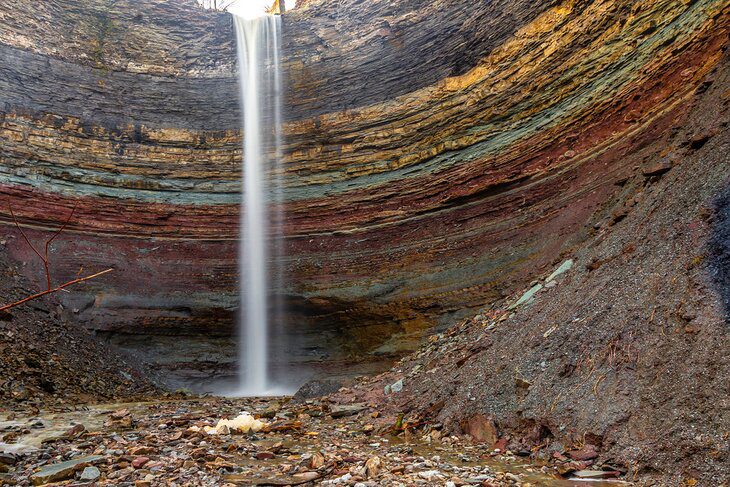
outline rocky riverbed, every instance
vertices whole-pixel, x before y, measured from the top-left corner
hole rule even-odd
[[[359,486],[404,485],[564,486],[579,485],[578,480],[561,479],[555,467],[535,465],[515,452],[503,451],[474,442],[468,437],[442,436],[438,429],[423,430],[416,425],[393,424],[385,427],[377,409],[368,404],[340,404],[324,399],[293,401],[287,398],[240,399],[172,397],[162,401],[55,409],[28,416],[6,411],[0,426],[2,433],[0,468],[3,485],[83,484],[152,486],[157,485],[355,485]],[[244,433],[223,428],[214,429],[220,419],[235,417],[243,411],[249,412],[265,424],[260,431]],[[584,471],[579,476],[594,478],[612,474],[608,472]]]

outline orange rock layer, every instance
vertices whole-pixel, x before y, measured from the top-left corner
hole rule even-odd
[[[404,1],[344,1],[337,10],[320,0],[284,16],[284,66],[288,85],[283,162],[284,216],[286,283],[275,292],[287,300],[293,319],[288,333],[309,349],[295,360],[344,362],[364,351],[392,354],[429,326],[448,323],[554,264],[592,230],[586,222],[616,192],[616,185],[641,168],[644,148],[664,137],[683,115],[683,104],[719,62],[728,42],[729,4],[723,0],[618,2],[614,1],[491,2],[437,1],[417,5]],[[237,246],[240,205],[241,138],[231,22],[226,14],[202,11],[191,3],[154,0],[107,2],[67,0],[0,2],[0,24],[0,221],[14,234],[6,207],[12,206],[23,225],[40,238],[77,206],[72,224],[56,245],[54,267],[59,279],[75,275],[81,263],[88,269],[115,266],[117,272],[63,299],[81,322],[94,329],[137,335],[229,335],[237,304]],[[42,271],[19,239],[8,239],[7,248],[40,282]]]

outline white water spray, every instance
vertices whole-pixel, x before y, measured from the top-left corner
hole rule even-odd
[[[269,335],[270,309],[268,297],[271,284],[269,276],[279,274],[268,267],[273,248],[269,243],[275,241],[276,234],[271,227],[269,202],[275,199],[278,192],[277,184],[268,178],[280,158],[281,81],[279,67],[280,29],[281,20],[279,16],[271,15],[249,18],[234,15],[236,31],[241,93],[244,118],[244,182],[241,221],[241,242],[239,261],[241,281],[241,311],[239,319],[239,379],[237,395],[256,396],[275,394],[269,371]]]

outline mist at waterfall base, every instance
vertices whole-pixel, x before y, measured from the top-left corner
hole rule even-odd
[[[275,15],[241,16],[233,13],[236,34],[243,123],[244,152],[243,182],[239,256],[240,294],[240,310],[238,318],[238,374],[236,383],[218,392],[228,396],[267,396],[292,394],[302,379],[280,369],[274,375],[273,366],[286,363],[286,357],[278,357],[286,351],[286,343],[275,343],[283,340],[283,310],[278,300],[270,298],[275,287],[281,288],[284,277],[281,266],[282,235],[280,225],[283,215],[274,213],[281,209],[280,151],[281,147],[281,101],[282,82],[279,64],[280,60],[281,18]]]

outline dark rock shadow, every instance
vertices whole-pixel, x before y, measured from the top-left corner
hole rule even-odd
[[[709,267],[711,275],[723,302],[726,324],[730,324],[730,184],[721,191],[714,201],[714,217],[712,221],[712,231],[709,243]]]

